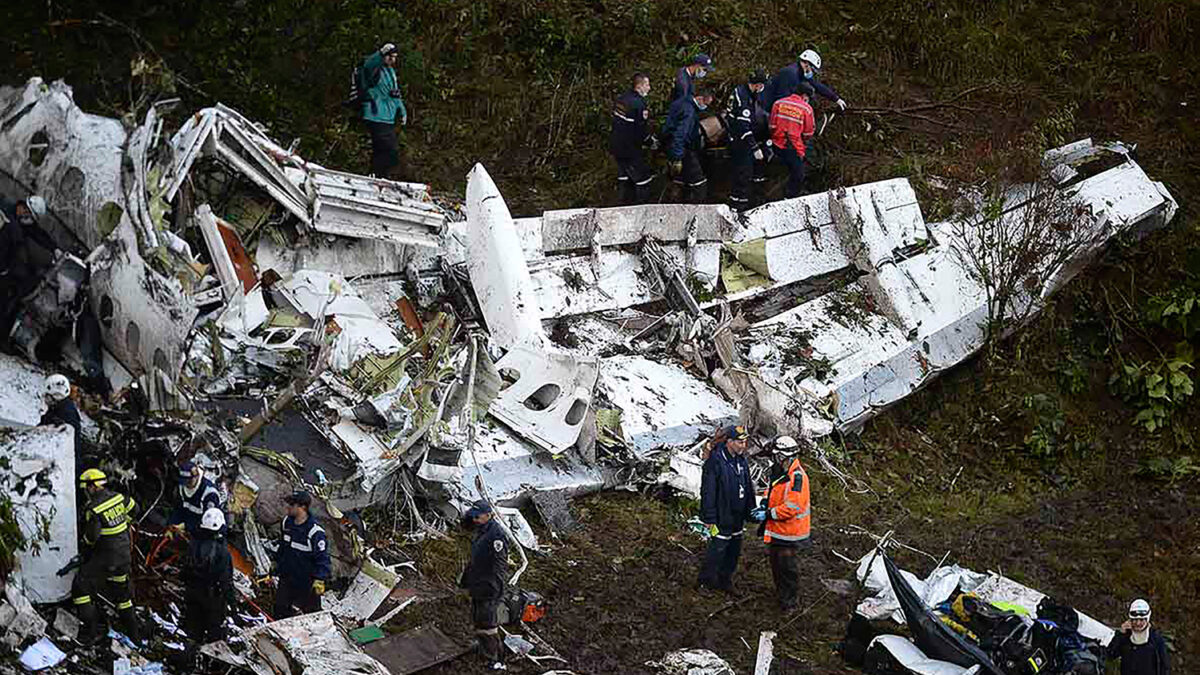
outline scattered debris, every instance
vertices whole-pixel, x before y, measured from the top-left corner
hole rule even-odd
[[[711,651],[703,649],[684,649],[668,653],[660,660],[647,662],[646,665],[665,675],[735,675],[735,672],[727,662]]]

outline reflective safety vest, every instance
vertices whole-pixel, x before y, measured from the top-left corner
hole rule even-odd
[[[768,518],[765,524],[764,541],[770,544],[774,539],[778,542],[799,542],[809,539],[811,521],[809,483],[808,477],[798,459],[793,459],[786,473],[772,480],[768,487]]]
[[[103,489],[89,505],[86,512],[83,533],[84,544],[94,546],[98,552],[128,552],[130,542],[129,527],[136,504],[133,498]]]

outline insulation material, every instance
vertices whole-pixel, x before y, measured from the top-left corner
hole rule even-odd
[[[545,343],[537,297],[509,210],[487,171],[478,163],[468,175],[467,198],[467,261],[470,278],[492,338],[500,346],[510,349],[518,345],[539,348]]]
[[[17,553],[13,580],[23,588],[30,601],[40,604],[57,602],[69,596],[72,576],[57,576],[56,571],[65,566],[78,552],[78,539],[75,503],[75,478],[74,431],[67,424],[19,431],[0,429],[0,456],[7,458],[6,467],[0,471],[0,490],[11,499],[15,516],[24,536],[33,541],[41,541],[40,545]],[[49,537],[43,541],[39,538],[44,530]]]
[[[239,655],[233,654],[225,642],[212,643],[201,648],[205,654],[229,664],[248,668],[257,675],[356,675],[390,675],[388,670],[354,643],[337,623],[332,612],[323,611],[316,613],[302,615],[251,628],[242,633],[241,638],[246,646],[246,653]]]

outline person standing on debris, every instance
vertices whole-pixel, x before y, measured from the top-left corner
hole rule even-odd
[[[136,502],[131,498],[107,489],[106,474],[94,468],[83,471],[78,480],[86,498],[82,519],[82,536],[81,555],[85,558],[72,584],[72,600],[82,625],[79,641],[89,644],[99,638],[98,611],[92,597],[103,586],[107,587],[109,601],[113,603],[121,620],[123,633],[136,643],[140,639],[132,597],[131,570],[131,542],[129,528]]]
[[[321,597],[326,590],[325,586],[331,574],[331,562],[325,530],[309,512],[312,499],[307,491],[297,491],[285,498],[289,508],[282,524],[282,533],[277,556],[277,572],[279,580],[275,601],[273,618],[280,619],[321,610]]]
[[[781,159],[788,168],[789,177],[785,190],[785,197],[792,198],[800,195],[805,176],[805,158],[808,146],[815,132],[815,121],[810,102],[813,90],[807,82],[801,82],[796,92],[776,102],[772,109],[770,119],[771,141]]]
[[[766,77],[765,71],[758,69],[752,73],[747,83],[742,84],[735,88],[728,101],[731,164],[732,170],[730,196],[730,206],[739,210],[749,208],[752,200],[751,190],[752,180],[757,182],[759,178],[765,176],[766,157],[760,143],[766,141],[767,115],[760,104],[759,98],[765,87]]]
[[[75,402],[70,398],[71,390],[70,382],[63,374],[53,374],[46,379],[44,395],[48,408],[39,421],[39,426],[45,426],[65,424],[70,426],[74,431],[74,451],[77,468],[83,464],[83,447],[81,431],[81,417]]]
[[[37,286],[44,270],[54,259],[58,246],[48,234],[38,226],[38,222],[47,212],[45,200],[36,194],[23,200],[0,204],[0,330],[1,342],[6,341],[13,315],[23,297]]]
[[[362,116],[370,133],[372,148],[371,173],[380,178],[390,178],[399,165],[399,152],[395,126],[398,117],[401,125],[406,127],[408,118],[406,107],[402,99],[395,70],[398,55],[396,45],[388,43],[366,58],[361,69],[363,83],[366,88],[367,99],[363,105]]]
[[[699,122],[699,114],[708,108],[714,98],[709,90],[701,89],[692,97],[677,99],[671,104],[662,134],[667,140],[667,155],[673,182],[683,191],[682,200],[694,203],[703,203],[707,197],[708,183],[701,161],[701,155],[704,143],[702,131]]]
[[[681,99],[687,100],[695,96],[695,80],[705,78],[708,72],[713,70],[713,61],[708,55],[703,53],[695,56],[690,64],[677,70],[671,97],[671,103]]]
[[[508,555],[508,543],[504,530],[495,519],[493,508],[486,500],[481,499],[473,503],[463,518],[464,525],[474,526],[475,532],[470,551],[470,558],[460,580],[460,586],[468,591],[471,598],[472,618],[481,654],[491,663],[492,669],[503,670],[501,638],[499,634],[498,609],[507,585]]]
[[[809,479],[799,460],[797,443],[791,436],[782,436],[775,441],[776,461],[770,469],[764,507],[756,513],[755,519],[764,522],[763,537],[767,544],[772,575],[780,607],[786,613],[796,607],[799,582],[797,555],[800,549],[809,546],[811,525]]]
[[[789,64],[780,70],[768,83],[764,93],[764,104],[768,110],[772,108],[774,103],[796,92],[801,82],[806,82],[813,88],[814,92],[833,102],[842,110],[846,110],[848,105],[833,88],[822,82],[819,78],[822,61],[818,53],[810,48],[802,52],[794,63]]]
[[[702,467],[700,518],[710,535],[705,558],[700,571],[698,585],[703,588],[732,591],[732,580],[741,552],[745,523],[751,518],[755,497],[745,453],[748,441],[746,428],[740,426],[725,429],[725,440],[716,445]]]
[[[203,469],[189,460],[179,467],[178,491],[179,503],[172,511],[165,536],[171,538],[185,531],[190,536],[195,536],[200,528],[202,517],[209,509],[221,509],[220,494],[216,487],[204,474]]]
[[[1145,599],[1135,599],[1129,607],[1128,617],[1107,647],[1108,659],[1120,659],[1120,675],[1170,675],[1170,661],[1165,641],[1159,631],[1150,626],[1151,608]]]
[[[209,508],[202,516],[196,535],[192,538],[182,571],[182,578],[185,585],[185,608],[183,620],[184,630],[195,643],[201,645],[224,638],[224,626],[229,607],[235,603],[232,560],[223,532],[225,527],[224,513],[218,508]]]
[[[610,139],[610,150],[616,160],[618,171],[618,187],[621,204],[643,204],[649,201],[650,186],[655,176],[644,159],[644,148],[657,148],[657,139],[650,130],[648,124],[649,113],[645,98],[650,90],[650,81],[646,74],[638,73],[633,76],[631,89],[617,98],[613,106]]]

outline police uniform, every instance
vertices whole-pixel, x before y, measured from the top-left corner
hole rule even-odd
[[[277,571],[279,579],[275,602],[273,619],[290,618],[298,613],[313,613],[321,610],[320,597],[312,586],[315,580],[327,581],[331,574],[331,563],[326,533],[315,517],[310,514],[303,523],[298,524],[289,516],[284,519],[282,526],[282,535],[277,556]]]
[[[652,141],[648,125],[649,112],[644,97],[632,89],[618,97],[614,102],[612,114],[612,127],[610,135],[610,148],[618,167],[618,185],[622,204],[646,203],[649,199],[650,185],[655,176],[645,161],[643,147]]]
[[[133,603],[130,574],[131,566],[131,542],[129,530],[132,514],[136,506],[135,501],[131,498],[106,489],[102,489],[90,495],[84,511],[82,530],[87,559],[80,568],[72,584],[72,600],[83,626],[84,641],[88,641],[97,635],[98,615],[93,596],[104,585],[107,590],[107,599],[115,605],[127,636],[135,640],[139,640]]]
[[[179,492],[180,504],[173,510],[169,521],[170,525],[183,524],[188,535],[195,535],[198,530],[202,516],[210,508],[221,508],[220,494],[215,485],[206,477],[202,477],[198,486],[193,491],[188,484],[179,485]]]
[[[726,441],[721,441],[702,466],[700,519],[704,524],[717,526],[717,533],[711,536],[699,577],[699,586],[730,591],[734,573],[741,553],[744,525],[753,510],[755,498],[747,461],[744,456],[731,454],[726,447]]]
[[[751,184],[761,184],[765,179],[765,161],[755,159],[754,154],[766,139],[767,120],[758,98],[750,89],[748,84],[742,84],[735,88],[730,97],[727,108],[729,112],[728,122],[731,138],[730,145],[732,177],[729,202],[734,208],[743,209],[751,205]]]
[[[484,654],[497,662],[500,658],[500,640],[498,628],[498,608],[505,591],[507,576],[508,541],[499,523],[494,518],[479,527],[472,542],[469,562],[463,573],[460,586],[468,590],[472,603],[472,620]]]

